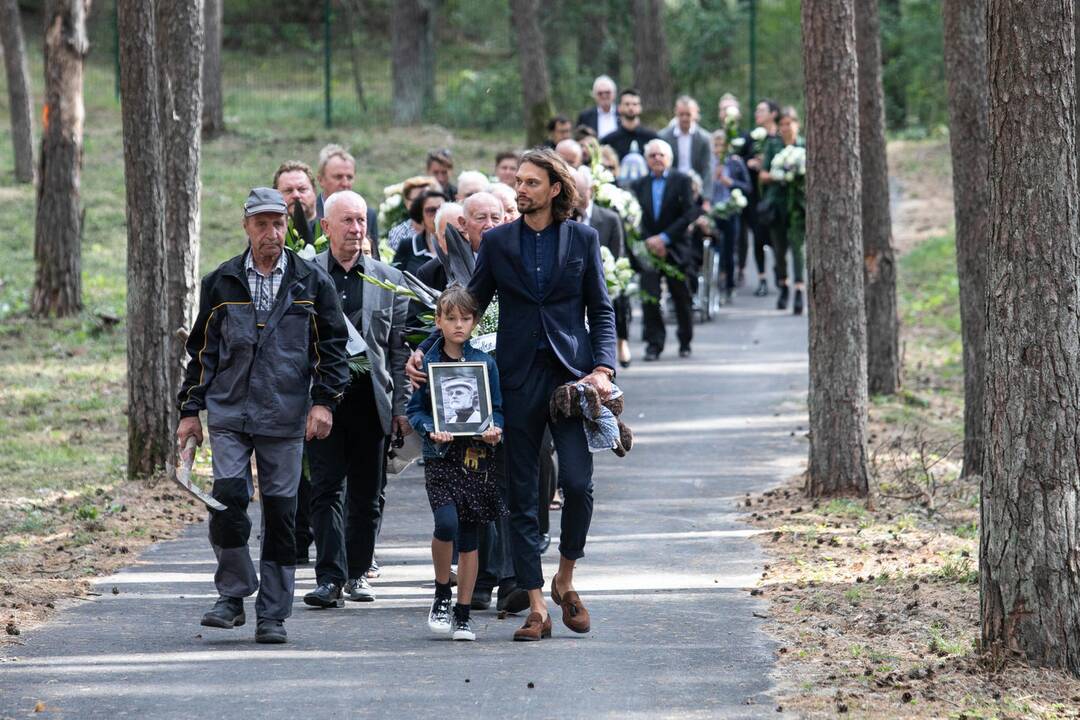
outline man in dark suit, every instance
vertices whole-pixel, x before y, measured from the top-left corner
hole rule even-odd
[[[713,179],[711,175],[712,149],[711,136],[699,126],[700,110],[697,101],[692,97],[685,95],[678,98],[675,105],[675,121],[659,133],[659,137],[667,142],[671,146],[673,153],[673,167],[684,174],[695,171],[702,182],[702,197],[711,198]]]
[[[671,168],[673,153],[667,142],[657,139],[645,144],[645,155],[650,174],[636,181],[633,187],[642,211],[641,227],[647,249],[662,262],[643,267],[641,274],[641,289],[646,296],[642,302],[645,330],[646,352],[644,360],[648,362],[658,360],[664,348],[666,333],[661,304],[661,275],[665,278],[675,306],[681,357],[689,357],[693,331],[692,302],[686,275],[694,270],[691,266],[692,250],[687,228],[701,212],[694,200],[690,177]]]
[[[613,80],[607,75],[601,75],[594,80],[592,94],[596,105],[581,112],[577,120],[577,125],[591,128],[599,139],[616,130],[618,126],[618,112],[615,106],[616,86]]]
[[[551,421],[548,409],[553,390],[569,381],[592,384],[604,398],[610,394],[615,358],[614,312],[607,291],[596,230],[570,219],[576,199],[575,181],[564,161],[551,150],[538,149],[525,152],[516,177],[517,201],[523,217],[485,233],[469,288],[483,309],[498,292],[500,307],[497,360],[505,408],[511,538],[517,584],[528,592],[531,611],[523,627],[515,633],[515,640],[539,640],[550,635],[551,623],[543,593],[538,512],[538,455],[545,428],[550,428],[559,458],[559,479],[564,492],[559,569],[551,582],[552,599],[562,607],[564,624],[576,633],[590,630],[589,615],[572,585],[575,562],[582,557],[592,514],[592,458],[580,418]],[[415,383],[423,383],[422,354],[414,353],[406,370]]]
[[[338,145],[331,144],[325,146],[320,150],[317,177],[321,190],[316,200],[316,216],[320,222],[324,216],[324,200],[340,190],[352,190],[356,172],[356,159],[344,148]],[[367,237],[373,238],[373,247],[377,246],[379,234],[378,221],[378,211],[370,206],[367,210]],[[316,236],[321,233],[321,227],[315,231]]]

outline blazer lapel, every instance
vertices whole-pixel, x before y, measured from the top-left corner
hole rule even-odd
[[[560,278],[566,264],[570,243],[571,224],[567,221],[560,223],[559,230],[558,245],[556,263],[544,294],[545,299],[557,284]]]

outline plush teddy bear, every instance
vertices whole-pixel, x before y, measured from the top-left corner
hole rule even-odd
[[[619,432],[619,438],[613,450],[617,456],[623,457],[631,450],[633,443],[633,435],[631,429],[623,423],[620,417],[624,409],[623,396],[602,402],[598,392],[591,384],[572,382],[560,386],[553,392],[549,405],[549,412],[552,420],[563,418],[581,418],[588,423],[594,423],[593,419],[599,414],[601,406],[607,408],[615,417]],[[584,389],[584,395],[589,414],[584,414],[579,397],[579,383]]]

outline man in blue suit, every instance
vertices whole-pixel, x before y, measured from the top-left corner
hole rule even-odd
[[[485,232],[469,288],[480,304],[481,312],[498,292],[500,316],[497,338],[497,360],[505,409],[511,539],[518,586],[529,591],[530,613],[523,627],[515,632],[514,640],[539,640],[550,635],[551,623],[543,593],[538,512],[538,452],[545,428],[549,426],[559,458],[559,481],[564,493],[559,569],[551,584],[552,598],[562,609],[563,621],[573,632],[589,632],[589,616],[573,586],[574,563],[582,557],[593,510],[592,460],[581,419],[550,421],[549,401],[554,389],[567,382],[578,381],[593,384],[604,398],[610,394],[614,372],[616,339],[614,313],[604,277],[597,231],[571,219],[577,192],[571,169],[552,150],[536,149],[524,153],[516,177],[517,202],[522,218]],[[415,383],[424,383],[421,349],[411,357],[407,370]]]

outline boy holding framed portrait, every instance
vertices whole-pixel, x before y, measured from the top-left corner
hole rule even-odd
[[[455,640],[475,640],[470,618],[470,604],[477,575],[479,534],[483,525],[507,514],[494,473],[495,446],[501,441],[503,425],[502,404],[498,372],[494,358],[468,344],[477,320],[478,304],[471,294],[460,285],[451,285],[437,300],[435,322],[443,337],[425,354],[423,365],[428,377],[427,388],[414,392],[408,407],[408,419],[414,430],[424,438],[425,484],[435,523],[431,549],[437,586],[428,619],[428,628],[439,635],[450,635]],[[450,568],[455,538],[459,546],[457,603],[451,608]]]

